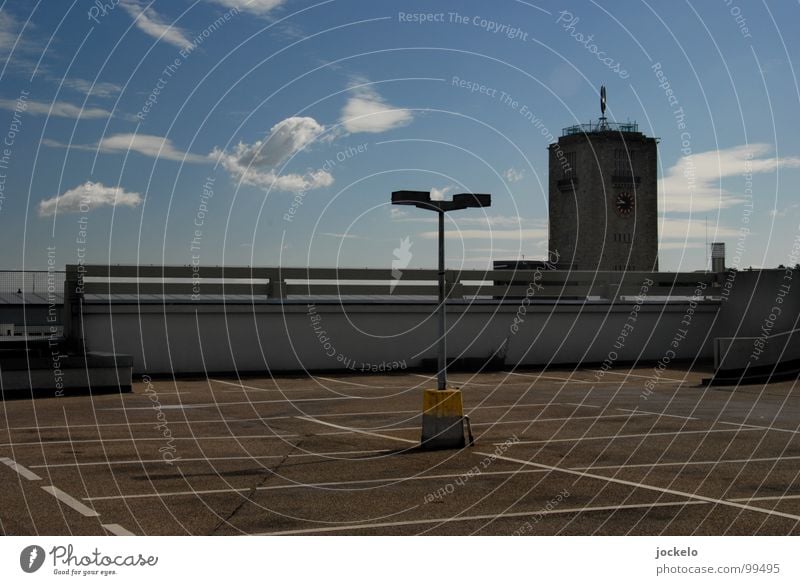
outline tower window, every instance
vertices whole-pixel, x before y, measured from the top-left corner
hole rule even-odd
[[[624,149],[615,149],[615,175],[622,176],[633,176],[634,159],[635,151]]]
[[[564,154],[564,159],[561,164],[563,177],[570,177],[575,174],[576,164],[576,152],[568,152]]]

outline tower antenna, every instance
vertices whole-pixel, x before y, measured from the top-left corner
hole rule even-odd
[[[606,109],[606,89],[604,85],[601,85],[600,90],[600,102],[601,116],[599,121],[601,129],[606,127],[606,123],[605,111]]]

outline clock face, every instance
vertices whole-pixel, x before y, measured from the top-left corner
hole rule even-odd
[[[618,194],[616,199],[615,206],[618,215],[622,217],[628,217],[633,214],[635,207],[635,197],[629,192],[623,191]]]

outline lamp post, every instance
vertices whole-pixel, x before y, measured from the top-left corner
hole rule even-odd
[[[438,215],[438,285],[439,291],[438,320],[438,358],[437,389],[442,391],[447,389],[446,336],[446,315],[445,262],[444,223],[444,212],[476,207],[489,207],[491,203],[491,194],[456,194],[451,201],[439,200],[431,200],[429,191],[405,191],[396,191],[392,193],[392,204],[403,205],[412,205],[419,208],[436,211]]]

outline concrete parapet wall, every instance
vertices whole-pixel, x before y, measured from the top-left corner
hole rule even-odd
[[[134,373],[201,373],[205,372],[321,370],[390,371],[416,367],[437,355],[435,304],[319,303],[277,303],[253,305],[231,305],[213,304],[185,305],[88,304],[82,309],[86,349],[109,351],[132,356]],[[448,306],[448,358],[503,359],[508,366],[554,364],[594,364],[640,360],[711,359],[713,352],[712,333],[719,306],[712,300],[690,306],[689,302],[605,303],[562,302],[521,305],[515,302],[457,303]]]

